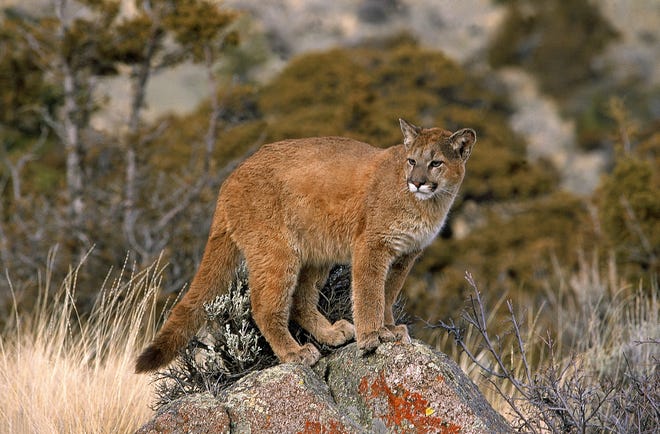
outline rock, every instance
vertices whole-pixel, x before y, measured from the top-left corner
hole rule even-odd
[[[446,356],[419,342],[409,344],[393,343],[381,345],[373,354],[364,357],[360,355],[355,344],[351,344],[320,360],[313,369],[303,365],[285,364],[250,374],[235,383],[215,398],[208,394],[188,396],[163,407],[152,420],[141,428],[138,433],[274,433],[502,433],[511,431],[502,417],[493,410],[471,380]]]
[[[390,433],[503,433],[511,431],[502,417],[492,409],[473,382],[465,375],[455,363],[446,356],[419,342],[409,344],[393,343],[381,345],[372,356],[360,357],[356,345],[350,345],[321,360],[313,369],[325,379],[339,408],[371,432],[378,432],[381,428]]]
[[[311,433],[331,432],[340,433],[359,433],[364,431],[357,424],[342,414],[334,402],[327,385],[307,366],[292,364],[282,364],[247,376],[228,388],[221,398],[232,422],[233,432],[240,433],[296,433],[300,432]]]
[[[230,433],[230,420],[223,403],[209,393],[185,396],[161,408],[153,419],[138,430],[135,434],[175,434],[182,433],[211,434],[215,433],[219,434]]]

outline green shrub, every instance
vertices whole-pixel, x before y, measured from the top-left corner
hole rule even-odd
[[[580,198],[564,192],[559,192],[545,197],[514,204],[495,206],[483,212],[483,224],[475,228],[463,239],[439,239],[429,246],[413,270],[409,287],[414,289],[417,282],[426,282],[429,290],[412,293],[409,305],[416,314],[426,320],[432,321],[444,317],[461,308],[468,295],[464,279],[464,270],[469,270],[490,289],[502,293],[509,291],[522,304],[538,304],[543,296],[547,282],[553,274],[552,260],[560,257],[563,264],[577,264],[578,249],[590,246],[592,238],[588,234],[589,223],[586,203]]]
[[[595,73],[591,66],[594,58],[603,51],[608,44],[618,37],[616,30],[601,14],[597,5],[587,0],[577,0],[569,2],[562,0],[537,1],[531,0],[513,0],[508,3],[507,15],[498,33],[490,45],[488,54],[490,64],[495,67],[510,65],[521,66],[536,76],[545,92],[560,98],[568,96],[582,84],[594,78]]]
[[[660,254],[660,176],[657,156],[660,150],[660,142],[656,134],[638,148],[640,152],[618,152],[614,167],[611,173],[603,177],[597,194],[602,231],[607,243],[607,247],[615,252],[618,261],[625,270],[627,276],[632,277],[646,271],[657,273],[660,269],[658,258]],[[654,154],[656,158],[648,158]]]

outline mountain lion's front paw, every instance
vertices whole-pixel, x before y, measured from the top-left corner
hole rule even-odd
[[[353,324],[347,321],[342,319],[335,322],[332,326],[330,332],[327,337],[323,343],[332,346],[338,346],[343,344],[349,341],[355,337],[355,330]]]
[[[397,341],[405,343],[410,343],[411,341],[410,335],[409,335],[407,326],[404,324],[397,325],[388,325],[386,326],[394,335]]]
[[[369,333],[364,334],[362,337],[358,336],[357,342],[358,348],[361,352],[363,356],[374,351],[381,343],[386,342],[392,342],[397,340],[395,335],[386,327],[382,327],[377,330]]]
[[[320,353],[318,349],[311,343],[307,343],[300,348],[300,350],[286,354],[281,361],[283,363],[297,363],[312,366],[320,359]]]

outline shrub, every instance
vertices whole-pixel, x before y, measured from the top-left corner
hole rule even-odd
[[[610,42],[618,37],[616,30],[601,14],[597,6],[586,0],[579,0],[568,3],[562,0],[554,0],[539,2],[531,0],[514,0],[509,2],[507,14],[503,24],[489,47],[489,62],[496,67],[507,65],[519,65],[531,72],[539,79],[542,89],[551,95],[562,97],[569,95],[587,80],[593,79],[592,59],[603,51]]]
[[[184,395],[202,392],[209,392],[216,396],[227,387],[247,374],[273,366],[278,363],[271,349],[252,320],[246,267],[243,263],[239,268],[228,292],[205,305],[206,326],[182,351],[174,364],[156,374],[156,407],[160,407]],[[319,307],[322,313],[332,322],[342,319],[351,320],[350,281],[350,271],[348,267],[339,266],[333,269],[321,292]],[[323,355],[329,354],[333,348],[318,343],[312,336],[295,324],[291,324],[291,332],[300,343],[313,342],[320,350]]]
[[[445,317],[460,309],[464,300],[468,297],[462,274],[457,270],[473,269],[475,277],[500,293],[506,292],[520,303],[526,305],[538,305],[545,297],[545,284],[553,275],[552,261],[559,257],[564,264],[577,264],[577,253],[580,248],[591,248],[594,244],[593,236],[589,236],[590,221],[586,204],[581,198],[565,192],[560,192],[528,201],[497,205],[477,211],[479,223],[463,238],[439,239],[429,246],[416,265],[410,278],[409,291],[411,309],[420,317],[430,322]],[[413,292],[417,285],[425,288]],[[437,303],[440,298],[444,303]]]
[[[649,158],[641,158],[635,153],[621,150],[618,154],[612,172],[603,178],[597,194],[599,202],[599,214],[603,232],[609,247],[614,250],[627,275],[634,276],[646,271],[660,272],[660,173],[655,161]]]

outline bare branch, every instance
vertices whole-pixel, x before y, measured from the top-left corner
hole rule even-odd
[[[514,335],[516,339],[518,347],[522,360],[523,365],[527,379],[528,384],[532,384],[532,378],[530,366],[527,359],[525,345],[522,339],[522,335],[516,318],[513,309],[511,301],[509,300],[506,302],[509,313],[511,319],[511,323],[514,329]]]
[[[639,340],[635,340],[632,342],[638,345],[645,344],[660,344],[660,339],[656,338],[647,338],[649,339]]]
[[[142,61],[133,67],[132,76],[133,80],[131,104],[129,110],[128,127],[127,132],[123,136],[123,146],[125,150],[125,178],[123,225],[123,233],[133,248],[138,248],[135,231],[137,216],[136,204],[138,192],[137,179],[138,179],[137,148],[135,141],[139,132],[142,116],[142,109],[145,101],[147,84],[153,71],[152,62],[160,43],[161,38],[157,16],[152,11],[150,2],[142,2],[142,7],[152,20],[149,38],[147,39]]]
[[[15,201],[20,201],[22,198],[21,190],[22,180],[22,172],[26,164],[31,161],[34,161],[37,157],[36,152],[42,147],[46,140],[48,135],[48,130],[42,126],[39,139],[35,141],[27,152],[20,156],[16,162],[12,163],[7,155],[6,148],[3,146],[0,150],[2,154],[2,161],[9,170],[12,183],[12,187],[13,197]]]

